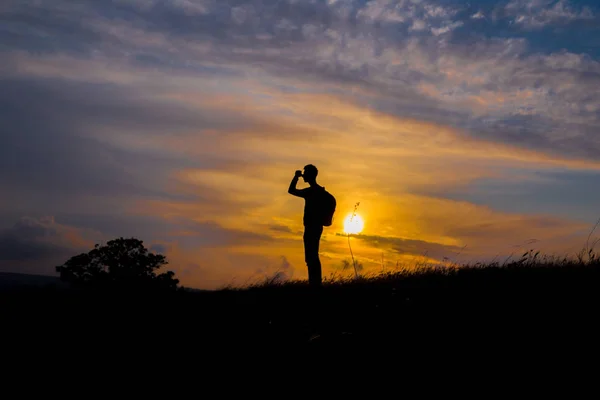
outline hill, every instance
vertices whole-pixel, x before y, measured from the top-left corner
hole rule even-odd
[[[600,303],[600,263],[538,264],[437,269],[392,273],[364,279],[329,282],[317,293],[302,282],[294,282],[206,292],[183,291],[167,294],[156,294],[89,292],[40,287],[1,293],[5,321],[12,321],[10,330],[20,341],[32,333],[65,349],[74,349],[86,342],[91,353],[106,346],[112,350],[126,348],[128,352],[154,350],[156,357],[165,357],[177,346],[177,354],[186,358],[218,359],[228,354],[258,353],[262,356],[288,354],[331,354],[336,351],[357,355],[385,356],[395,352],[401,353],[404,361],[458,357],[484,357],[488,362],[513,356],[559,357],[588,355],[597,349],[598,328],[595,321]],[[97,342],[99,349],[89,348],[89,340]],[[35,350],[35,338],[31,338],[29,347]]]
[[[12,290],[27,287],[42,287],[49,286],[66,287],[66,285],[60,281],[58,276],[37,275],[6,272],[0,272],[0,290]]]

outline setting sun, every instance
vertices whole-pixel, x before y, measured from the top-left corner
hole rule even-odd
[[[364,227],[364,222],[362,218],[358,215],[354,215],[350,214],[345,218],[344,223],[344,232],[348,234],[356,234],[361,233]]]

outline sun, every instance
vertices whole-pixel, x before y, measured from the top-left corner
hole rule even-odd
[[[344,219],[344,232],[348,234],[357,234],[361,233],[364,227],[364,221],[360,216],[356,214],[353,217],[351,213]]]

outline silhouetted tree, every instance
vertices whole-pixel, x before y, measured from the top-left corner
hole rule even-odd
[[[143,245],[143,241],[133,238],[125,239],[121,237],[107,242],[106,245],[101,246],[96,244],[93,250],[70,258],[65,264],[56,267],[61,280],[79,286],[86,286],[129,289],[139,289],[176,290],[179,280],[174,278],[174,272],[168,271],[157,275],[157,271],[168,263],[163,255],[150,253]]]

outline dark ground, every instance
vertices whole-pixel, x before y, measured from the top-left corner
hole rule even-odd
[[[307,361],[314,363],[334,363],[341,368],[366,370],[396,368],[410,368],[425,371],[446,371],[464,368],[479,369],[538,370],[542,368],[570,368],[590,365],[597,370],[599,335],[598,320],[600,265],[585,265],[463,269],[447,274],[431,272],[411,276],[393,275],[363,281],[328,284],[317,294],[302,283],[210,292],[187,292],[171,294],[110,293],[57,289],[46,287],[14,289],[0,292],[5,353],[77,363],[126,361],[146,365],[214,365],[254,365],[259,369],[265,363],[272,368]]]

